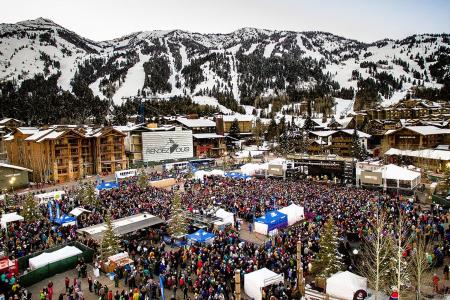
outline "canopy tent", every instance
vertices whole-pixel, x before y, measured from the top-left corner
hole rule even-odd
[[[247,174],[245,174],[237,172],[227,172],[229,173],[225,173],[225,177],[229,177],[235,179],[248,179],[252,177]]]
[[[65,214],[64,215],[58,218],[53,219],[53,222],[61,226],[64,226],[75,225],[76,221],[76,218]]]
[[[19,221],[23,221],[24,219],[23,217],[19,215],[15,212],[13,213],[11,213],[3,214],[0,221],[1,225],[2,228],[6,228],[7,224],[7,223]]]
[[[254,225],[255,232],[257,232],[266,235],[270,232],[275,229],[283,228],[288,226],[288,219],[287,215],[278,211],[274,210],[274,211],[267,212],[266,215],[256,219]]]
[[[292,204],[279,210],[279,212],[286,214],[288,219],[288,224],[289,226],[294,224],[304,219],[304,207],[301,207],[295,204]]]
[[[206,175],[206,177],[211,176],[224,176],[224,171],[215,169],[211,171],[200,170],[195,172],[194,171],[194,175],[195,179],[202,180]]]
[[[118,219],[113,220],[112,223],[114,229],[114,233],[118,236],[121,236],[135,231],[153,226],[160,224],[165,222],[163,220],[153,215],[144,212],[142,213]],[[103,237],[106,227],[105,223],[95,225],[79,229],[77,231],[79,234],[86,235],[91,238],[100,241]]]
[[[263,268],[258,270],[244,275],[244,290],[247,296],[248,296],[252,299],[257,300],[262,300],[262,288],[270,285],[284,282],[284,278],[282,274],[278,274],[266,268]]]
[[[207,232],[201,229],[200,229],[194,233],[187,236],[188,241],[192,242],[207,243],[213,240],[215,236],[214,234]]]
[[[29,265],[32,271],[33,270],[43,267],[51,263],[57,262],[70,257],[76,256],[82,254],[82,251],[77,248],[73,246],[67,246],[61,249],[51,252],[46,252],[34,257],[29,259]]]
[[[170,187],[176,184],[177,182],[175,178],[167,178],[165,179],[150,181],[149,184],[151,187],[160,188],[165,188]]]
[[[102,190],[106,190],[116,188],[120,187],[119,186],[119,184],[115,182],[103,182],[96,186],[96,190],[100,191]]]
[[[361,290],[367,291],[367,279],[355,274],[348,271],[344,271],[335,274],[326,280],[326,292],[328,295],[342,299],[352,300],[356,291]]]
[[[88,210],[81,207],[77,207],[73,209],[69,212],[69,214],[74,216],[77,217],[84,213],[90,213],[92,212]]]
[[[214,222],[214,225],[219,226],[230,224],[234,224],[234,214],[230,212],[225,211],[224,209],[220,208],[220,209],[216,211],[215,216],[220,218],[223,220]]]

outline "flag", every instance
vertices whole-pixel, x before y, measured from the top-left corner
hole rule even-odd
[[[159,277],[160,281],[161,297],[162,300],[165,300],[164,290],[164,286],[163,277],[161,276]]]
[[[50,221],[53,221],[53,214],[51,202],[50,200],[48,203],[47,201],[49,213],[49,217]]]

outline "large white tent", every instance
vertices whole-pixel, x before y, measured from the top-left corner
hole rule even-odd
[[[65,247],[53,252],[46,252],[34,257],[29,259],[29,265],[32,271],[33,270],[43,267],[47,265],[64,259],[82,254],[82,251],[77,248],[73,246],[67,246]]]
[[[304,219],[304,207],[299,206],[295,204],[292,204],[288,206],[278,210],[278,211],[287,215],[288,219],[288,224],[289,226],[294,224]]]
[[[344,271],[335,274],[326,280],[326,292],[328,295],[342,299],[352,300],[356,291],[361,290],[367,291],[367,279],[355,274],[348,271]]]
[[[23,217],[19,215],[15,212],[13,213],[11,213],[3,214],[0,221],[1,225],[2,228],[6,228],[7,224],[7,223],[19,221],[23,221],[24,219]]]
[[[215,216],[220,218],[223,220],[214,222],[214,225],[219,226],[230,224],[233,225],[234,223],[234,214],[225,210],[221,208],[220,209],[216,211]]]
[[[284,278],[282,274],[278,274],[266,268],[263,268],[258,270],[244,275],[244,290],[247,296],[248,296],[252,299],[257,300],[262,300],[262,288],[270,285],[284,282]]]
[[[216,169],[210,171],[200,170],[195,172],[194,175],[195,179],[202,180],[206,175],[206,177],[211,176],[224,176],[224,171]]]

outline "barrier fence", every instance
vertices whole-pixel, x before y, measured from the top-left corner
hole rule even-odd
[[[29,271],[24,274],[20,277],[20,284],[25,287],[27,287],[37,283],[38,282],[55,275],[66,271],[75,268],[78,263],[78,261],[81,257],[87,263],[93,262],[94,250],[78,242],[71,242],[66,244],[62,245],[43,251],[26,256],[19,259],[19,270],[22,271],[27,269],[29,265],[28,263],[29,259],[45,252],[52,252],[60,249],[66,246],[75,246],[83,252],[81,254],[64,259],[56,262],[50,263],[42,267],[35,270]]]

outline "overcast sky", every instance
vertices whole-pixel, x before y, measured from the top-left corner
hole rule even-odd
[[[279,30],[303,31],[308,30],[326,31],[346,37],[368,42],[386,38],[402,38],[415,33],[450,33],[450,0],[273,0],[121,0],[11,0],[3,4],[0,13],[0,23],[13,23],[24,20],[45,17],[83,36],[97,41],[115,38],[137,31],[162,29],[164,30],[179,29],[204,33],[227,33],[243,27],[252,27]]]

